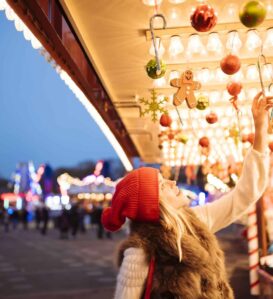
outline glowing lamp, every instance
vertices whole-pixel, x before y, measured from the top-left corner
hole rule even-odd
[[[252,51],[260,47],[262,43],[262,41],[260,37],[255,29],[252,29],[247,32],[246,48],[247,47],[249,51]]]
[[[228,34],[226,45],[226,48],[231,51],[238,52],[242,46],[242,42],[237,31],[230,31]]]
[[[175,35],[171,37],[170,41],[169,52],[171,56],[175,56],[183,52],[184,51],[184,47],[181,40],[181,37],[177,35]]]

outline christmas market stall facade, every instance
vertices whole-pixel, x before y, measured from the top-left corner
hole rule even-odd
[[[216,198],[217,194],[229,191],[237,182],[241,172],[243,158],[254,141],[254,126],[251,111],[252,99],[261,89],[264,95],[272,94],[273,90],[273,6],[271,1],[214,1],[154,0],[95,1],[55,0],[1,0],[0,5],[9,20],[14,22],[15,27],[50,64],[96,122],[111,144],[128,172],[138,165],[159,164],[164,178],[178,179],[182,169],[189,184],[197,179],[197,168],[205,179],[204,186],[205,193],[200,195],[199,204]],[[264,298],[272,298],[273,286],[272,177],[272,167],[271,163],[270,183],[262,199],[248,214],[248,237],[250,272],[250,293]],[[65,175],[59,178],[63,196],[76,195],[77,199],[98,199],[103,193],[103,200],[110,200],[115,185],[99,176],[89,176],[82,181]],[[269,111],[269,150],[273,152],[273,113]]]

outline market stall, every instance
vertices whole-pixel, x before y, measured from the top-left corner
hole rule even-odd
[[[207,178],[209,188],[215,188],[225,192],[237,182],[244,156],[253,143],[254,127],[250,108],[254,96],[262,89],[263,95],[272,94],[273,78],[272,55],[273,51],[273,6],[271,1],[208,1],[161,0],[83,1],[65,0],[55,1],[31,0],[25,1],[1,0],[0,9],[4,9],[8,19],[14,21],[15,26],[50,63],[97,123],[116,151],[127,171],[133,170],[133,157],[140,157],[142,163],[158,163],[165,167],[165,177],[178,177],[181,168],[186,167],[188,182],[194,181],[196,166],[202,165],[202,172]],[[259,247],[267,250],[264,236],[258,243],[258,233],[268,231],[269,242],[272,232],[265,228],[261,215],[265,216],[270,227],[271,215],[271,191],[264,197],[265,215],[261,212],[264,208],[260,202],[256,210],[249,211],[249,228],[250,282],[252,294],[259,294],[258,267],[267,263],[264,258],[269,252],[259,252]],[[97,178],[88,178],[89,184],[67,176],[63,180],[63,190],[74,190],[78,197],[96,197],[90,186],[96,186]],[[269,145],[272,151],[273,114],[270,110]]]

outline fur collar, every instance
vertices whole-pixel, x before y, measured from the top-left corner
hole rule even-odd
[[[197,239],[187,232],[183,235],[182,246],[183,258],[182,262],[179,262],[176,246],[176,241],[171,231],[166,229],[162,224],[140,223],[132,222],[131,227],[132,232],[129,238],[123,242],[119,250],[119,254],[118,263],[121,264],[124,250],[130,247],[139,247],[144,249],[148,262],[153,255],[156,261],[156,265],[153,282],[152,299],[162,298],[183,299],[233,299],[233,293],[227,280],[224,262],[224,256],[214,235],[208,229],[194,214],[189,208],[184,207],[184,212],[188,219],[198,238]]]

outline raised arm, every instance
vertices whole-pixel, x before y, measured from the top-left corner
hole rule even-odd
[[[241,176],[235,188],[229,193],[223,196],[219,200],[201,207],[196,207],[192,209],[200,219],[207,224],[211,231],[215,232],[227,226],[239,218],[246,213],[248,208],[258,200],[262,195],[267,185],[269,164],[269,156],[266,152],[268,142],[267,138],[268,118],[268,111],[273,105],[272,97],[263,97],[261,92],[255,96],[252,107],[252,112],[255,128],[255,135],[253,147],[248,153],[245,159]]]

